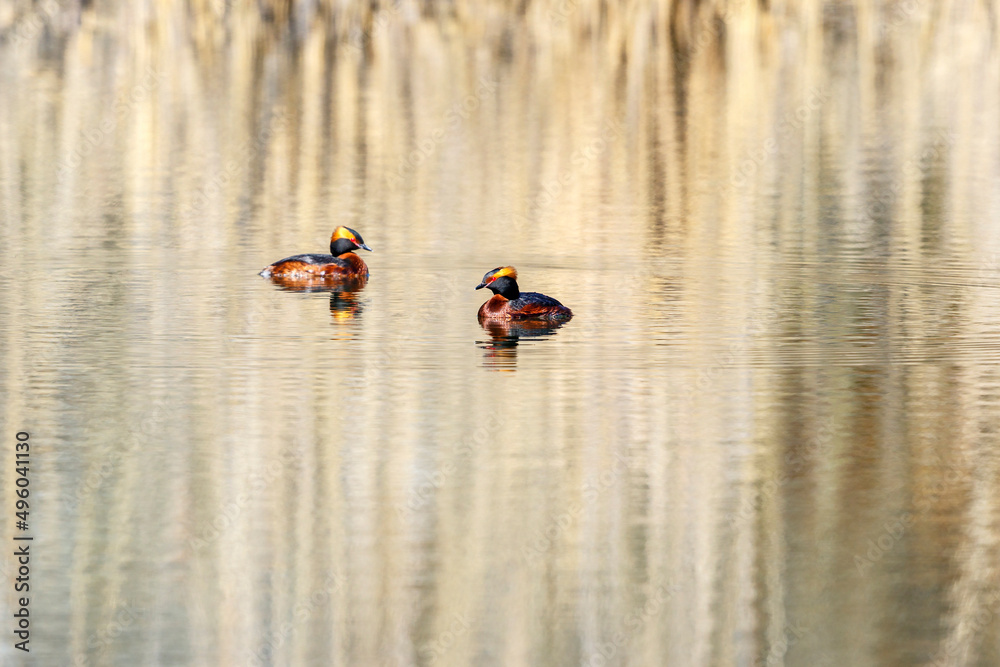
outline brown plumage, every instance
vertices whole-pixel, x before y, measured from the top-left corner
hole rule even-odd
[[[358,248],[371,251],[357,232],[349,228],[341,226],[334,230],[330,246],[331,254],[304,254],[292,256],[278,261],[264,268],[259,274],[266,277],[281,276],[293,278],[346,279],[369,276],[368,266],[353,251]]]
[[[556,321],[564,321],[572,318],[572,311],[556,300],[543,294],[532,292],[520,292],[516,281],[517,273],[514,268],[509,266],[496,268],[486,274],[477,289],[485,287],[494,292],[494,296],[481,306],[478,313],[479,320],[528,320],[532,319]]]

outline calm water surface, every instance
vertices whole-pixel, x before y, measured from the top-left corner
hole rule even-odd
[[[232,8],[227,30],[197,31],[181,16],[102,8],[0,45],[0,408],[5,446],[3,536],[13,535],[13,435],[30,431],[32,448],[32,653],[25,659],[5,634],[0,659],[11,665],[997,665],[1000,660],[1000,74],[995,13],[937,17],[806,2],[802,15],[728,15],[722,40],[707,10],[675,35],[654,8],[603,18],[585,2],[565,21],[550,23],[540,9],[489,18],[393,13],[357,48],[321,19],[294,21],[290,33]],[[372,245],[370,281],[354,291],[277,284],[256,275],[264,265],[294,253],[324,251],[337,224],[351,225]],[[481,275],[503,263],[518,267],[521,289],[549,293],[573,309],[575,318],[558,329],[480,327]],[[14,608],[12,549],[3,549],[4,608]]]

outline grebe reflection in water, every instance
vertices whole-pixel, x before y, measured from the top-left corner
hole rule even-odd
[[[490,336],[490,341],[477,341],[477,346],[484,350],[484,361],[487,365],[502,369],[506,368],[511,369],[516,365],[517,349],[523,339],[531,339],[539,342],[543,339],[554,335],[558,329],[565,325],[566,321],[526,320],[496,320],[484,319],[481,323],[482,327]]]
[[[315,277],[298,277],[273,275],[268,278],[272,284],[282,291],[301,293],[329,293],[329,309],[334,322],[343,323],[352,321],[363,312],[364,307],[359,298],[360,293],[366,285],[368,280],[367,276],[363,276],[333,281]]]

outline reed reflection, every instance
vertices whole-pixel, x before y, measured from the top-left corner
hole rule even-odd
[[[477,346],[484,350],[484,366],[498,370],[512,370],[516,368],[517,350],[521,338],[541,339],[555,335],[556,331],[564,325],[565,321],[511,321],[481,320],[482,328],[491,336],[489,341],[477,341]]]
[[[329,307],[332,319],[336,324],[354,323],[365,308],[359,298],[359,294],[366,286],[369,277],[364,276],[347,279],[335,279],[311,277],[271,276],[267,279],[281,291],[301,293],[315,293],[326,292],[330,294]]]
[[[57,539],[33,561],[48,578],[37,606],[52,613],[34,659],[40,664],[246,663],[248,646],[272,664],[731,664],[1000,664],[995,588],[1000,580],[1000,390],[1000,234],[995,223],[1000,160],[1000,64],[989,2],[937,14],[927,2],[899,23],[887,3],[805,3],[793,13],[780,3],[564,3],[558,16],[545,6],[457,3],[442,11],[394,12],[395,3],[225,3],[225,11],[174,11],[172,3],[67,2],[51,12],[1,12],[0,44],[0,268],[46,265],[46,281],[20,281],[0,299],[3,416],[36,429],[56,453],[32,480],[60,509],[38,511],[39,535]],[[336,219],[358,226],[383,258],[373,286],[315,277],[258,285],[249,271],[293,252],[321,253]],[[472,283],[502,255],[524,269],[522,286],[559,299],[584,317],[557,341],[558,324],[491,318],[480,337],[471,316],[493,295]],[[149,609],[99,655],[88,644],[115,620],[120,599]],[[214,536],[208,548],[191,548],[199,516]],[[363,50],[343,43],[351,28],[368,26]],[[350,583],[331,591],[330,567]]]

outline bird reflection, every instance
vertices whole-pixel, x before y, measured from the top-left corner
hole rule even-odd
[[[477,341],[477,345],[484,350],[484,364],[497,370],[515,370],[517,357],[517,348],[521,338],[540,338],[554,335],[557,330],[564,325],[564,321],[557,322],[541,320],[508,321],[482,320],[481,325],[490,336],[491,340],[487,341]]]
[[[341,278],[334,280],[317,277],[306,277],[270,276],[269,280],[282,291],[302,293],[313,293],[326,292],[330,294],[329,308],[334,322],[340,324],[352,322],[363,312],[363,305],[358,298],[367,283],[368,278],[364,276],[345,280]]]

